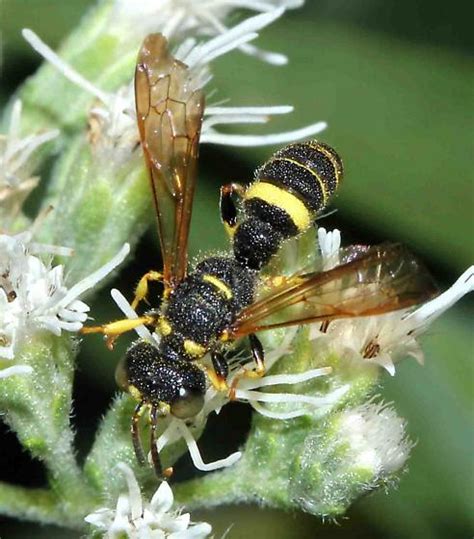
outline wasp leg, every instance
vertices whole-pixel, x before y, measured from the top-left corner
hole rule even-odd
[[[230,238],[232,238],[237,225],[237,209],[233,200],[232,201],[232,196],[235,192],[238,196],[243,197],[245,189],[242,185],[235,183],[230,183],[221,187],[220,192],[220,204],[219,202],[221,218],[224,224],[225,229]]]
[[[133,301],[131,307],[135,310],[140,302],[146,299],[149,291],[148,286],[148,282],[153,281],[163,281],[163,274],[159,272],[152,270],[143,275],[137,285],[135,289],[135,296]]]
[[[142,444],[141,441],[139,431],[139,421],[142,415],[145,408],[144,402],[140,402],[135,408],[131,423],[131,429],[132,441],[134,450],[137,460],[141,466],[144,466],[146,462]]]
[[[156,317],[151,315],[147,315],[134,319],[123,319],[99,326],[85,326],[80,331],[82,334],[101,333],[106,336],[106,344],[109,349],[112,349],[115,341],[117,337],[124,333],[134,329],[141,325],[149,325],[155,323]]]
[[[262,377],[266,371],[264,363],[264,352],[263,347],[261,342],[255,334],[250,334],[249,338],[251,349],[252,356],[256,364],[255,370],[251,371],[247,371],[250,377]]]
[[[328,329],[330,322],[329,320],[325,320],[321,323],[320,327],[320,331],[323,333],[326,333]]]
[[[163,470],[157,444],[156,428],[159,414],[157,408],[153,406],[150,413],[150,440],[151,458],[153,465],[154,471],[157,477],[165,480],[172,476],[173,471],[173,467],[169,467]]]
[[[211,354],[213,369],[207,369],[207,374],[214,388],[219,391],[226,391],[228,387],[226,379],[228,374],[228,366],[227,362],[222,354],[214,351]]]
[[[263,377],[266,371],[264,361],[264,351],[261,342],[255,334],[249,334],[249,338],[252,356],[257,368],[253,370],[244,369],[241,373],[239,373],[235,376],[232,382],[229,394],[230,400],[235,400],[235,394],[239,381],[243,378],[258,378]]]

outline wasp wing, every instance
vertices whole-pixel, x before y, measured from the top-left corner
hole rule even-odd
[[[165,287],[173,287],[186,276],[187,269],[187,245],[197,171],[198,147],[204,108],[204,96],[202,91],[195,86],[188,67],[170,54],[165,37],[160,34],[150,34],[144,41],[139,53],[135,76],[135,88],[137,119],[141,142],[149,172],[154,203],[157,216],[163,258]]]
[[[236,338],[261,330],[325,320],[381,314],[412,306],[423,302],[437,294],[437,289],[431,276],[415,257],[401,245],[395,244],[368,247],[356,246],[345,250],[341,258],[341,264],[330,270],[285,278],[283,284],[266,291],[265,295],[241,311],[228,331],[229,338]]]

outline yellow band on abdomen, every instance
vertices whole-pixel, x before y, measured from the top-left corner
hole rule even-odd
[[[273,206],[275,206],[285,211],[291,219],[298,230],[301,232],[307,229],[311,224],[311,214],[302,201],[286,190],[269,183],[259,181],[251,185],[247,190],[245,194],[245,199],[247,200],[256,198],[260,199]]]

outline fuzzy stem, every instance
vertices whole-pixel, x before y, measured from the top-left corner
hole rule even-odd
[[[32,367],[33,373],[20,376],[14,376],[4,379],[0,387],[0,408],[4,413],[4,420],[16,434],[20,442],[33,456],[44,463],[48,471],[48,478],[54,493],[64,512],[77,521],[87,514],[97,501],[97,497],[85,479],[75,459],[74,444],[74,434],[69,421],[72,398],[72,384],[75,352],[70,339],[66,337],[60,338],[44,333],[33,337],[17,351],[17,360]]]
[[[29,489],[22,487],[0,482],[0,513],[6,516],[18,518],[25,520],[40,522],[43,524],[60,524],[67,527],[78,529],[82,527],[82,522],[74,515],[63,511],[56,496],[50,491],[46,489]]]
[[[244,501],[248,502],[252,498],[257,497],[252,495],[251,490],[253,485],[243,485],[241,480],[240,469],[238,464],[222,471],[218,472],[209,473],[202,477],[179,483],[173,486],[173,491],[177,505],[182,505],[186,507],[186,510],[191,510],[214,507]]]

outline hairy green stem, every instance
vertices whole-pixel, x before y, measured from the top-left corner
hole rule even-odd
[[[240,472],[239,466],[237,465],[219,472],[208,473],[202,477],[183,482],[173,485],[173,491],[176,503],[185,506],[187,510],[191,510],[214,507],[244,501],[248,502],[253,496],[252,490],[253,485],[243,485]]]
[[[39,459],[45,464],[52,489],[61,505],[63,511],[80,518],[88,512],[98,498],[84,477],[75,459],[74,436],[70,422],[75,349],[71,339],[66,336],[58,338],[46,332],[29,339],[18,351],[16,360],[33,368],[32,374],[11,377],[4,380],[0,387],[0,408],[4,413],[4,420],[16,434],[21,443],[33,457]]]
[[[59,524],[66,527],[79,529],[83,526],[82,521],[77,515],[64,511],[64,509],[60,504],[58,499],[51,490],[43,489],[31,489],[0,482],[0,513],[5,516],[13,517],[31,521],[40,522],[43,524]]]

